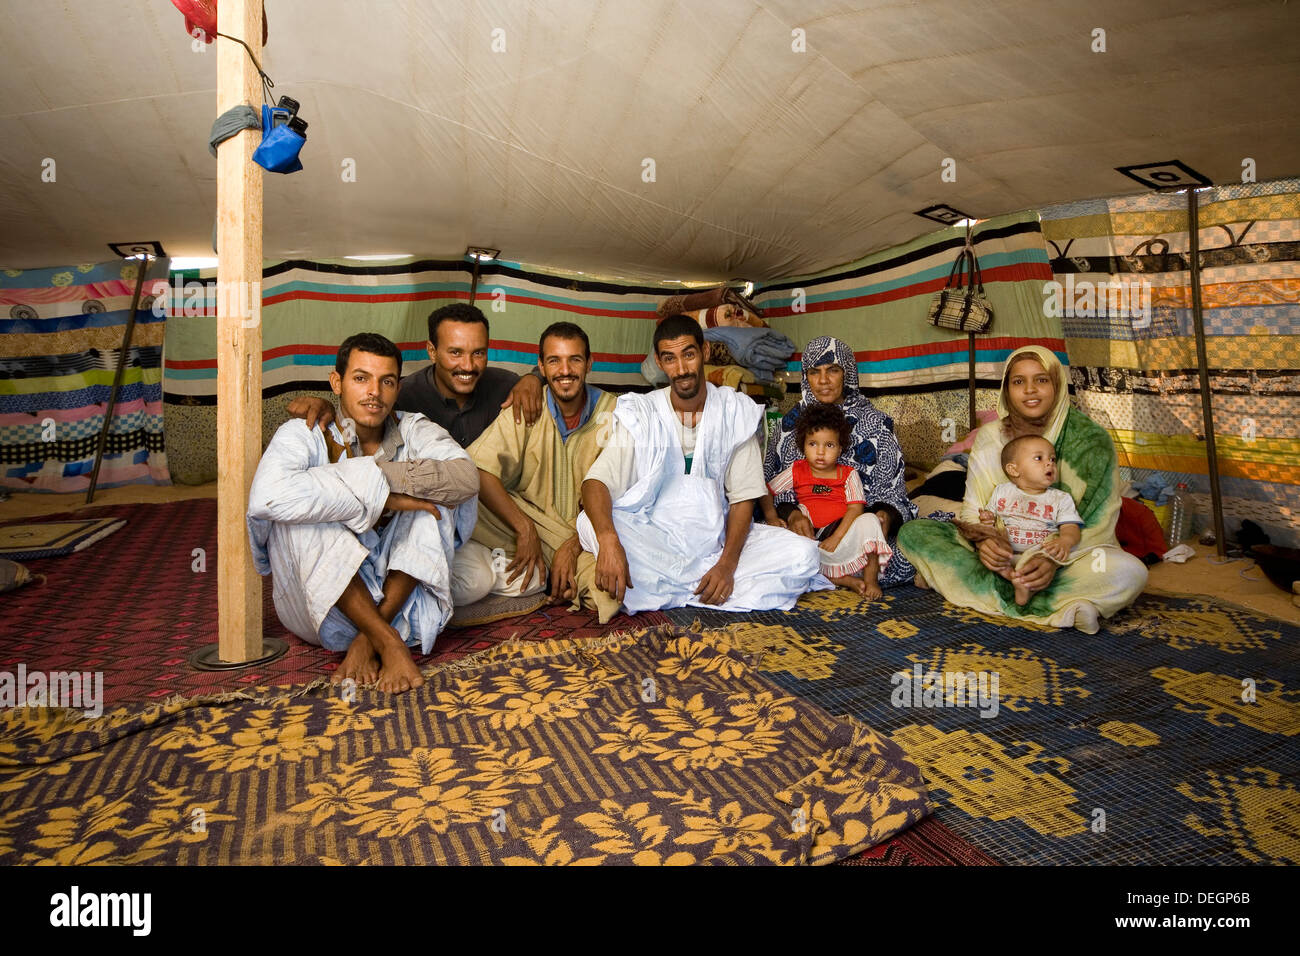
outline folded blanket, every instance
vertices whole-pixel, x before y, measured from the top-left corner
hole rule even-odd
[[[737,325],[739,321],[724,317],[724,309],[730,305],[738,306],[743,310],[746,326],[765,326],[756,307],[736,289],[721,286],[716,288],[692,293],[669,296],[661,302],[657,310],[659,319],[674,314],[686,314],[695,316],[703,328],[712,328],[721,325]]]
[[[777,372],[785,367],[795,348],[794,343],[785,336],[771,329],[740,327],[717,327],[705,330],[705,338],[709,341],[719,341],[725,344],[738,363],[752,371],[759,380],[773,381]]]
[[[715,366],[707,363],[704,367],[704,373],[707,380],[718,387],[727,387],[739,390],[742,384],[755,382],[755,376],[749,371],[738,365]]]
[[[728,288],[724,286],[699,292],[669,296],[660,304],[657,310],[660,318],[673,314],[693,312],[704,309],[708,309],[721,305],[726,299]]]

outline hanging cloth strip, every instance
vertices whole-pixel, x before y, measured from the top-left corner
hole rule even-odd
[[[209,141],[210,153],[216,158],[218,145],[245,129],[262,129],[263,125],[262,119],[258,110],[246,104],[241,104],[231,108],[216,118],[212,126]]]

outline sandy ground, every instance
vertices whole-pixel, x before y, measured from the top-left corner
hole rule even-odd
[[[22,518],[76,511],[89,507],[138,503],[161,503],[196,498],[215,498],[217,494],[217,482],[196,486],[174,485],[167,486],[131,485],[117,488],[97,490],[93,504],[85,505],[85,493],[65,494],[12,493],[9,500],[0,502],[0,521],[10,521]]]
[[[1236,559],[1220,565],[1213,548],[1192,544],[1197,555],[1184,564],[1161,563],[1151,568],[1147,591],[1213,597],[1300,625],[1300,608],[1293,604],[1290,595],[1275,587],[1249,559]],[[130,486],[99,491],[91,507],[132,503],[158,503],[200,497],[216,498],[216,486],[214,482],[197,486]],[[0,504],[0,523],[22,518],[80,510],[86,507],[83,494],[54,495],[18,493]]]
[[[1147,591],[1158,593],[1183,594],[1195,596],[1210,596],[1300,625],[1300,608],[1292,603],[1292,596],[1273,585],[1251,559],[1237,559],[1220,563],[1214,548],[1192,543],[1197,555],[1183,564],[1163,562],[1150,568]]]

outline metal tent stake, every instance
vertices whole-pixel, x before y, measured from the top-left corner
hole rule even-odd
[[[1188,188],[1188,213],[1190,248],[1189,252],[1192,301],[1192,313],[1196,342],[1200,391],[1201,395],[1216,549],[1219,559],[1226,559],[1226,547],[1211,395],[1208,373],[1208,363],[1203,321],[1200,286],[1198,197],[1196,188]]]

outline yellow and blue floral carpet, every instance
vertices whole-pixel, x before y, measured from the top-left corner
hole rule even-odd
[[[805,595],[792,611],[738,615],[695,609],[668,611],[674,622],[724,628],[729,640],[786,691],[888,734],[923,769],[937,820],[974,846],[1004,863],[1198,864],[1297,864],[1300,855],[1300,627],[1211,600],[1145,595],[1093,635],[1017,623],[954,607],[933,593],[909,587],[886,591],[883,601],[870,604],[842,589]]]
[[[69,711],[20,707],[0,714],[0,863],[167,863],[171,864],[456,863],[559,864],[832,863],[893,837],[930,812],[920,773],[898,745],[852,718],[835,718],[817,706],[780,691],[719,637],[665,626],[580,641],[514,642],[428,672],[424,687],[399,696],[325,683],[121,707],[92,720]]]

